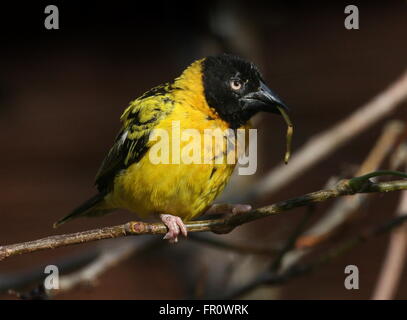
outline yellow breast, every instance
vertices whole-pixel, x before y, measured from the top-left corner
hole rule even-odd
[[[235,163],[227,163],[226,140],[210,136],[207,129],[221,129],[220,132],[227,133],[225,124],[219,120],[209,120],[207,116],[199,111],[181,106],[176,106],[173,113],[160,123],[152,135],[151,139],[158,138],[156,142],[138,163],[134,163],[115,179],[114,190],[108,199],[112,207],[124,207],[136,213],[143,218],[155,213],[167,213],[179,216],[186,220],[190,219],[202,213],[223,190],[235,166]],[[193,129],[199,133],[201,139],[198,143],[195,135],[183,134],[189,131]],[[205,147],[205,141],[212,139],[212,151]],[[158,134],[160,129],[169,134],[167,140]],[[179,148],[173,145],[179,141]],[[157,156],[163,163],[157,163]],[[220,157],[222,157],[222,163],[217,163]],[[201,154],[194,152],[199,149]],[[167,153],[167,156],[162,156],[162,153]],[[184,139],[189,136],[188,140]]]

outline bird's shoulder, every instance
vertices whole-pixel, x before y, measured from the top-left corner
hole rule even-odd
[[[121,116],[122,127],[117,136],[113,145],[104,160],[96,176],[95,183],[100,191],[110,188],[116,175],[134,163],[139,161],[148,150],[150,146],[149,136],[152,131],[158,124],[162,120],[171,113],[174,108],[175,104],[172,92],[171,84],[165,84],[153,88],[145,93],[141,96],[130,103]]]

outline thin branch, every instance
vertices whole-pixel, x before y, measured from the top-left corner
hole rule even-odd
[[[12,272],[0,273],[0,294],[8,291],[12,289],[16,291],[43,281],[46,275],[44,275],[44,269],[46,265],[58,265],[60,273],[69,273],[87,265],[96,259],[101,254],[102,246],[94,246],[80,252],[76,252],[66,257],[50,261],[34,266],[31,265],[22,270]]]
[[[311,272],[323,265],[330,263],[336,258],[344,254],[355,247],[365,242],[371,238],[385,234],[402,225],[407,221],[407,215],[403,215],[392,219],[377,227],[368,230],[356,236],[352,237],[320,255],[310,263],[304,264],[293,263],[281,273],[273,273],[268,270],[260,274],[255,278],[247,283],[235,288],[226,295],[221,297],[209,297],[212,299],[235,299],[240,297],[263,285],[281,285],[294,278]]]
[[[367,197],[367,194],[358,194],[353,197],[349,197],[337,199],[332,210],[328,212],[329,217],[325,217],[315,225],[320,228],[311,228],[314,232],[309,231],[297,241],[297,249],[286,252],[281,260],[281,268],[269,268],[269,274],[261,276],[245,286],[240,290],[249,290],[256,287],[258,283],[263,283],[265,278],[272,282],[279,281],[285,281],[287,274],[286,272],[294,266],[299,264],[302,259],[311,252],[317,243],[332,235],[333,231],[337,229],[343,222],[345,222],[358,206],[362,204]],[[369,171],[378,168],[390,151],[394,149],[394,145],[398,142],[399,138],[403,132],[405,126],[398,121],[391,121],[385,126],[382,134],[378,141],[366,159],[358,170],[358,174],[364,174]],[[393,165],[391,169],[397,169]],[[349,203],[354,205],[344,205]],[[336,213],[334,217],[330,215]],[[339,220],[337,214],[339,214]]]
[[[160,241],[156,241],[159,239],[150,239],[150,241],[143,242],[137,241],[127,241],[105,249],[98,257],[98,258],[76,272],[62,276],[59,281],[59,288],[48,292],[51,297],[71,290],[77,287],[85,285],[93,285],[103,273],[112,268],[136,253],[139,255],[161,246],[164,242]]]
[[[101,275],[118,264],[135,254],[139,256],[151,250],[163,245],[163,242],[156,239],[138,239],[125,238],[121,241],[109,242],[104,245],[92,249],[98,249],[98,255],[91,260],[70,272],[63,266],[57,263],[60,274],[58,289],[46,289],[44,285],[44,277],[43,270],[38,273],[42,275],[37,281],[37,285],[28,291],[23,292],[19,292],[16,287],[12,286],[7,288],[9,293],[23,300],[42,300],[52,298],[58,295],[82,286],[90,286],[95,284]],[[18,278],[18,275],[13,276]]]
[[[267,217],[287,211],[297,207],[308,205],[312,203],[324,201],[341,196],[350,195],[357,193],[388,192],[407,189],[407,180],[401,180],[388,182],[372,183],[369,179],[373,175],[364,175],[366,176],[340,181],[335,188],[315,192],[250,211],[249,213],[241,214],[233,214],[221,219],[193,221],[186,223],[187,230],[190,232],[196,232],[211,231],[217,233],[227,233],[232,231],[236,227],[255,220]],[[56,248],[71,245],[105,239],[116,238],[133,235],[158,234],[165,234],[167,230],[166,226],[161,223],[148,223],[136,221],[120,225],[102,228],[76,233],[52,236],[37,240],[2,246],[0,248],[0,261],[4,259],[15,255]],[[383,173],[407,177],[407,174],[392,172],[378,172],[381,176]]]
[[[372,298],[374,300],[386,300],[394,298],[403,269],[407,251],[407,230],[405,226],[394,231],[391,235],[389,247],[386,257],[384,261],[381,273]],[[403,191],[400,204],[397,211],[398,216],[407,216],[407,191]]]
[[[337,229],[352,218],[354,213],[367,201],[369,195],[363,194],[359,194],[349,198],[343,198],[336,200],[330,210],[302,236],[297,240],[297,247],[303,247],[314,246],[320,242],[325,241],[337,231]],[[384,126],[382,134],[354,176],[359,176],[378,169],[384,160],[393,149],[400,137],[404,133],[405,127],[403,122],[396,120],[388,123]]]
[[[315,206],[311,205],[306,209],[308,209],[298,224],[294,229],[292,233],[288,238],[285,244],[278,254],[277,256],[271,265],[270,270],[272,273],[278,272],[282,264],[284,258],[289,251],[295,247],[295,244],[299,236],[303,233],[306,226],[315,212]]]
[[[406,163],[407,155],[407,141],[399,145],[395,152],[392,155],[390,161],[390,168],[394,169],[398,168],[402,166]]]
[[[402,228],[393,231],[390,238],[390,241],[385,259],[372,297],[373,300],[388,300],[394,298],[397,291],[398,285],[402,274],[406,259],[407,239],[407,229],[404,225]],[[391,164],[393,168],[396,168],[404,162],[407,167],[407,153],[405,152],[407,148],[407,144],[401,144],[395,153]],[[407,191],[403,191],[400,198],[400,203],[396,211],[396,216],[407,215]]]
[[[123,255],[123,259],[119,257],[119,262],[128,257],[124,254],[129,246],[133,246],[133,252],[137,252],[140,256],[139,248],[141,243],[139,238],[137,241],[130,241],[135,239],[127,238],[126,241],[120,242],[113,246],[95,246],[84,252],[76,253],[63,258],[59,261],[49,262],[37,267],[33,269],[31,267],[26,270],[10,273],[0,274],[0,293],[11,290],[16,291],[29,285],[41,282],[44,278],[44,269],[45,265],[53,264],[58,266],[61,274],[69,274],[73,272],[83,268],[87,268],[95,262],[99,261],[101,257],[111,250],[120,251]],[[233,251],[242,254],[246,254],[272,256],[278,252],[278,247],[253,246],[221,240],[217,238],[196,234],[191,234],[188,239],[196,242],[201,245],[205,245],[220,250]],[[98,275],[108,270],[113,264],[105,268]],[[42,294],[47,294],[46,289]],[[161,240],[159,243],[163,243]]]
[[[270,256],[274,255],[278,252],[277,248],[273,247],[266,247],[254,246],[243,244],[226,241],[221,240],[217,238],[209,237],[204,237],[200,235],[196,234],[190,234],[189,239],[201,244],[216,248],[216,249],[232,251],[242,254],[246,254],[265,255]]]

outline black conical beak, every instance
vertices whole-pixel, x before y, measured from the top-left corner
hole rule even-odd
[[[280,114],[280,112],[277,107],[278,106],[282,108],[288,112],[289,110],[286,104],[268,87],[262,82],[261,82],[259,90],[259,94],[262,98],[263,100],[262,101],[268,105],[268,108],[263,109],[263,111],[268,112],[270,112]]]
[[[245,95],[242,99],[244,101],[246,108],[255,109],[259,111],[275,113],[281,115],[280,111],[279,111],[278,107],[282,108],[287,111],[289,110],[285,103],[268,87],[261,80],[258,90]]]

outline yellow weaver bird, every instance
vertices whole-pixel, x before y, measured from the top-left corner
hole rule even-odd
[[[210,205],[224,189],[234,169],[236,163],[182,163],[152,163],[150,153],[158,140],[151,139],[156,128],[166,130],[171,138],[174,121],[179,124],[180,130],[194,129],[204,136],[204,129],[231,129],[248,128],[248,121],[252,116],[261,111],[280,114],[278,107],[287,107],[266,85],[260,73],[255,65],[233,55],[224,54],[195,61],[173,82],[158,86],[145,93],[131,103],[121,116],[123,125],[113,145],[103,162],[97,174],[95,183],[99,192],[68,215],[55,223],[54,227],[80,216],[99,216],[119,208],[132,211],[142,218],[153,216],[159,217],[167,227],[168,231],[164,238],[177,243],[179,234],[188,235],[184,222],[197,217],[207,211],[216,212],[216,205]],[[234,212],[251,210],[250,205],[237,205],[229,209]],[[221,148],[213,154],[213,158],[225,154],[225,148]],[[172,146],[168,145],[169,153],[172,157]],[[181,149],[187,142],[181,141]]]

